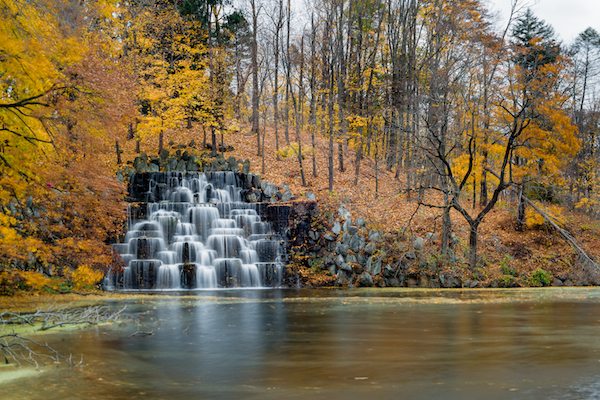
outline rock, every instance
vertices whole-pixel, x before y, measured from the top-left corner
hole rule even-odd
[[[387,279],[385,281],[386,285],[392,287],[401,287],[402,285],[401,281],[394,277],[393,278]]]
[[[348,277],[344,271],[341,271],[337,273],[337,275],[336,284],[342,286],[350,285],[350,282]]]
[[[348,232],[350,228],[351,224],[351,220],[350,219],[346,219],[343,224],[342,228],[344,232]]]
[[[359,286],[364,287],[372,287],[373,285],[373,281],[372,277],[369,273],[365,272],[363,272],[359,277],[358,284]]]
[[[186,164],[183,160],[179,160],[177,163],[176,167],[176,171],[185,172],[186,170]]]
[[[148,170],[150,172],[159,172],[160,170],[160,169],[159,165],[152,163],[150,165],[149,163]]]
[[[417,237],[413,242],[413,246],[415,250],[420,251],[423,249],[424,245],[424,239],[420,237]]]
[[[435,236],[434,233],[430,232],[428,232],[427,234],[426,232],[425,238],[428,240],[433,240]]]
[[[277,194],[278,190],[278,188],[273,184],[266,182],[262,182],[261,184],[261,188],[263,192],[264,195],[269,198],[273,197]]]
[[[431,286],[430,285],[429,277],[425,275],[421,275],[419,279],[419,287],[427,288]]]
[[[146,160],[141,157],[136,157],[133,162],[135,170],[138,172],[145,172],[147,168],[147,165]]]
[[[392,266],[388,264],[387,263],[383,270],[384,277],[395,277],[396,274]]]
[[[442,287],[447,288],[460,288],[461,286],[460,280],[456,277],[452,275],[448,274],[443,274],[442,272],[439,277],[440,283]]]
[[[343,232],[345,233],[342,233],[341,241],[344,243],[349,245],[351,241],[351,237],[347,232]]]
[[[352,255],[348,255],[346,258],[346,262],[349,263],[357,263],[358,261],[356,257],[357,256]]]
[[[345,207],[344,205],[341,205],[338,210],[338,213],[342,218],[347,220],[350,219],[351,214],[350,213]]]
[[[169,152],[168,150],[163,148],[160,152],[159,155],[160,159],[165,160],[169,157]]]
[[[337,270],[336,266],[334,265],[330,265],[328,268],[328,270],[331,275],[335,275]]]
[[[356,220],[356,224],[360,227],[364,227],[365,225],[366,224],[364,219],[363,218],[359,218]]]
[[[287,185],[284,185],[284,191],[283,191],[281,200],[284,202],[286,202],[291,201],[294,197],[290,189]]]
[[[415,260],[417,258],[415,253],[411,251],[412,252],[407,252],[404,257],[408,260]]]
[[[308,234],[309,238],[313,240],[313,241],[317,241],[319,238],[319,233],[313,230],[310,230]]]
[[[341,270],[351,273],[353,272],[353,270],[352,266],[344,262],[343,262],[340,267],[340,271]]]
[[[357,255],[357,259],[359,264],[364,265],[366,264],[368,257],[365,255],[361,253],[358,253]]]
[[[260,177],[256,175],[252,175],[252,187],[255,188],[260,188],[261,186],[261,179]]]
[[[376,249],[376,247],[374,243],[368,242],[370,243],[367,243],[364,249],[365,252],[369,254],[371,254],[375,253]]]
[[[377,231],[372,231],[369,235],[369,241],[375,242],[381,240],[381,234]]]
[[[469,282],[468,285],[469,288],[474,288],[478,286],[479,285],[479,281],[477,280],[473,280]]]
[[[248,192],[244,195],[246,201],[251,203],[255,203],[259,201],[259,195],[253,191],[246,191]]]
[[[341,254],[340,254],[336,257],[335,262],[338,267],[340,267],[345,263],[345,259],[343,255]]]
[[[407,286],[411,288],[419,287],[418,286],[418,281],[416,279],[412,278],[408,278],[407,282]]]
[[[333,226],[332,228],[332,232],[336,235],[339,235],[340,231],[341,233],[342,228],[340,223],[336,221]]]
[[[328,233],[327,233],[323,236],[325,240],[330,241],[330,242],[335,240],[334,236]]]
[[[362,238],[356,235],[354,236],[352,236],[350,240],[350,245],[351,249],[355,252],[359,252],[364,246],[364,242]]]
[[[368,258],[366,265],[366,269],[374,275],[379,275],[381,272],[382,266],[382,262],[381,258],[372,256]]]
[[[354,235],[358,233],[358,227],[354,225],[350,225],[348,228],[348,232],[352,235]]]
[[[378,275],[381,273],[382,267],[382,261],[383,260],[379,259],[374,263],[372,270],[372,274],[374,275]]]
[[[250,166],[250,161],[248,160],[244,160],[243,163],[242,167],[242,171],[247,174],[248,172],[249,174]],[[235,170],[234,168],[233,170]],[[237,168],[237,165],[236,166]]]
[[[199,170],[198,165],[195,159],[192,157],[187,163],[187,167],[186,167],[188,171],[192,171],[195,172]]]
[[[335,252],[338,254],[343,255],[345,256],[348,252],[349,248],[346,244],[342,243],[337,243],[336,245]]]
[[[552,286],[562,286],[564,285],[562,281],[560,279],[556,278],[554,278],[552,284]]]
[[[315,194],[311,192],[307,192],[306,195],[306,196],[308,200],[312,200],[312,201],[316,200],[316,196]]]

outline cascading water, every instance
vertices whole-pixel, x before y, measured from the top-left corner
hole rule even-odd
[[[231,172],[186,173],[169,172],[156,174],[149,180],[145,218],[140,220],[133,218],[130,207],[129,226],[124,243],[115,244],[114,249],[121,257],[126,266],[122,274],[109,272],[105,280],[105,286],[110,289],[197,289],[243,287],[276,287],[281,285],[283,271],[281,238],[274,234],[269,223],[262,220],[259,211],[259,203],[242,202],[241,188],[236,182],[236,174]]]

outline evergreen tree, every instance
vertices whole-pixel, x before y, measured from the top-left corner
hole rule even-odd
[[[512,42],[515,52],[515,63],[520,66],[523,70],[526,81],[533,79],[535,75],[543,65],[555,63],[560,55],[560,46],[556,39],[554,29],[544,21],[535,16],[529,8],[525,14],[518,19],[515,24],[512,31]]]

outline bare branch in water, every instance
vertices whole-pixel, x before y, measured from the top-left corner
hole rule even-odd
[[[96,325],[102,323],[116,321],[120,319],[125,307],[115,311],[105,306],[87,307],[56,311],[37,311],[33,313],[26,313],[4,312],[0,313],[0,354],[5,364],[13,363],[17,365],[28,364],[37,367],[47,362],[59,363],[64,361],[70,366],[82,365],[82,360],[78,361],[73,360],[72,354],[63,355],[49,345],[27,337],[14,331],[15,326],[29,325],[35,327],[39,325],[34,331],[46,331],[58,327],[82,325],[87,326]]]

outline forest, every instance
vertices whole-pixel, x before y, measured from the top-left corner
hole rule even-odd
[[[287,188],[298,198],[316,198],[324,214],[324,231],[331,230],[333,212],[342,204],[384,236],[387,246],[380,259],[389,264],[416,248],[419,265],[470,276],[469,281],[511,285],[591,284],[599,281],[571,277],[596,273],[600,251],[600,33],[586,26],[572,43],[562,43],[551,27],[519,0],[513,0],[508,22],[502,27],[484,0],[309,0],[303,3],[289,0],[133,0],[0,0],[0,295],[31,289],[58,292],[94,289],[110,266],[118,263],[111,247],[122,236],[127,216],[127,182],[130,174],[164,168],[150,161],[193,153],[200,167],[216,158],[250,160],[250,170],[276,184]],[[332,284],[326,263],[304,262],[300,269],[307,282]]]

